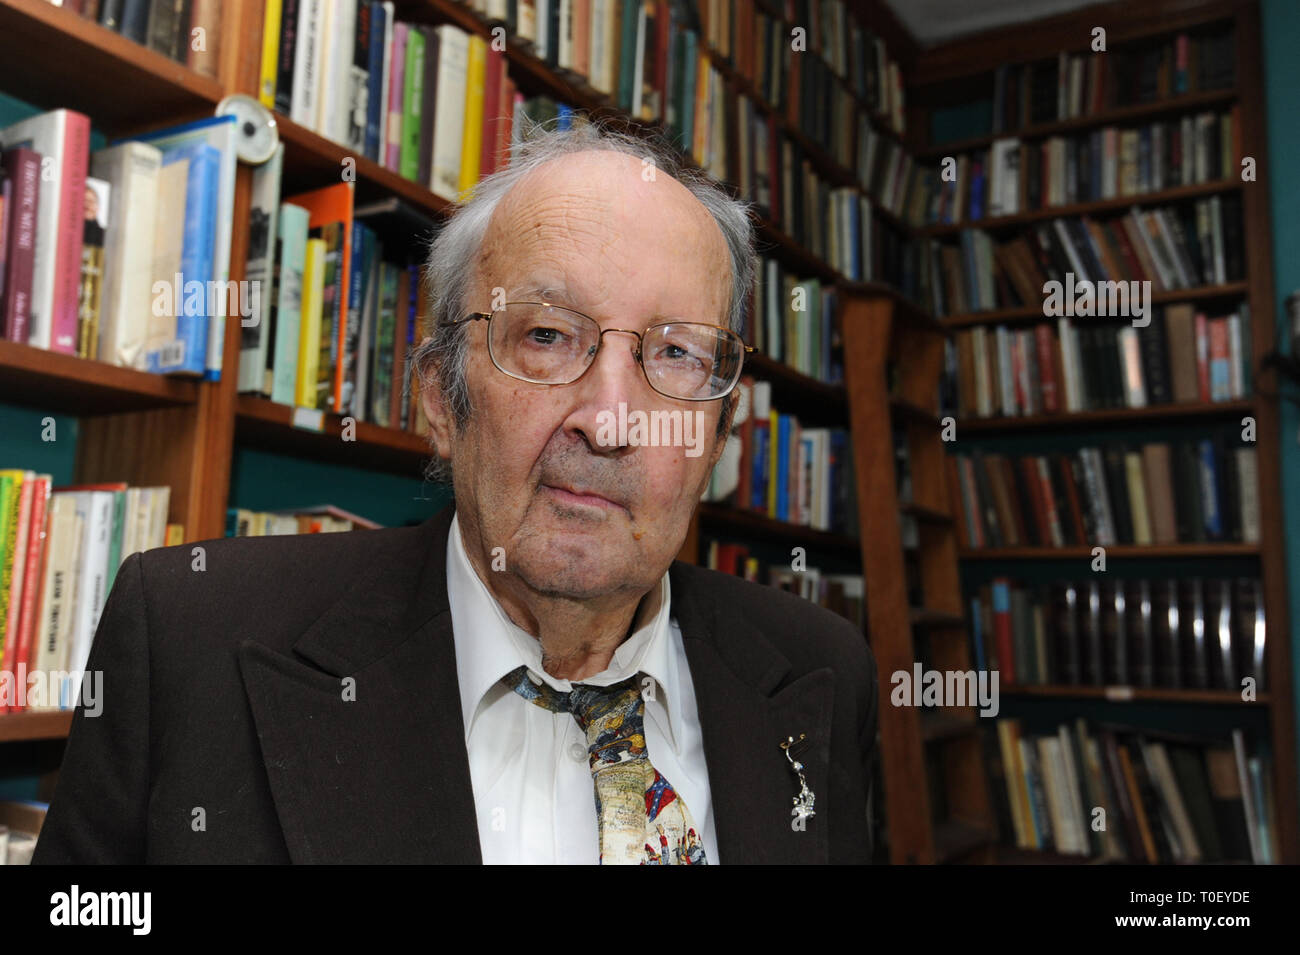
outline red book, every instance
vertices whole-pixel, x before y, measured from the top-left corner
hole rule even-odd
[[[32,645],[44,576],[44,562],[48,555],[45,543],[47,534],[46,515],[52,480],[50,475],[40,475],[34,479],[30,510],[30,519],[23,568],[24,577],[21,604],[15,639],[6,639],[3,660],[0,664],[0,670],[18,675],[18,665],[30,663]],[[4,707],[13,713],[23,708],[15,705]]]
[[[499,141],[498,131],[505,118],[505,110],[513,108],[504,104],[502,95],[505,85],[505,61],[501,51],[497,50],[494,44],[488,44],[486,58],[483,110],[483,128],[481,138],[480,163],[480,177],[489,175],[504,164],[504,159],[498,155]]]
[[[1018,461],[1029,500],[1025,504],[1030,514],[1026,519],[1027,523],[1031,516],[1037,531],[1039,546],[1050,547],[1052,542],[1042,489],[1035,457],[1024,457]]]
[[[1036,351],[1039,373],[1042,408],[1045,413],[1056,413],[1060,411],[1059,398],[1059,385],[1054,357],[1056,342],[1050,325],[1040,323],[1034,329]]]
[[[995,578],[992,582],[992,612],[994,641],[997,649],[999,673],[1004,685],[1014,685],[1016,681],[1014,662],[1015,658],[1009,599],[1010,581],[1006,578]]]
[[[36,226],[39,209],[39,186],[40,154],[22,146],[4,152],[0,160],[11,187],[6,225],[4,274],[0,286],[4,289],[0,301],[0,333],[6,339],[26,343],[30,329],[32,284],[34,275]]]
[[[1074,479],[1073,469],[1067,455],[1059,453],[1056,457],[1056,463],[1062,475],[1062,482],[1065,488],[1070,514],[1070,520],[1073,527],[1075,540],[1081,544],[1085,544],[1088,540],[1085,524],[1083,520],[1081,502],[1078,488]]]
[[[1204,313],[1197,313],[1195,317],[1195,337],[1198,395],[1200,402],[1210,402],[1209,368],[1210,357],[1208,321]]]

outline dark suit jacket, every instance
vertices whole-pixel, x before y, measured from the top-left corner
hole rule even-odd
[[[36,863],[180,863],[481,862],[446,588],[445,553],[451,507],[416,528],[205,542],[206,570],[195,570],[190,546],[154,550],[125,561],[107,602],[89,660],[89,670],[103,670],[103,711],[95,719],[76,712],[54,797],[35,852]],[[671,567],[672,613],[679,620],[698,704],[721,863],[869,862],[868,796],[875,745],[878,692],[875,665],[862,634],[842,618],[794,596],[676,561]],[[791,826],[792,799],[799,786],[778,742],[803,732],[812,744],[801,756],[817,812],[800,833]],[[355,678],[355,700],[344,700],[344,677]]]

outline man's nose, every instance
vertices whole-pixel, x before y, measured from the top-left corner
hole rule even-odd
[[[607,453],[617,449],[617,427],[610,428],[609,422],[618,422],[620,415],[620,405],[625,406],[627,414],[645,404],[648,387],[636,356],[640,346],[639,336],[635,332],[619,329],[609,329],[604,332],[592,365],[575,385],[579,390],[579,400],[565,423],[565,428],[582,433],[593,450]]]

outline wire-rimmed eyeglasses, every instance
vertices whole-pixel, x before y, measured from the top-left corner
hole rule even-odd
[[[754,351],[733,330],[717,325],[680,321],[657,323],[640,332],[617,328],[601,329],[595,319],[566,307],[544,302],[511,302],[492,312],[475,312],[443,325],[456,325],[468,321],[487,320],[489,356],[497,369],[511,377],[536,384],[561,385],[577,381],[595,361],[607,332],[622,332],[638,338],[634,356],[652,389],[669,398],[693,401],[717,400],[732,392],[739,378],[745,354]]]

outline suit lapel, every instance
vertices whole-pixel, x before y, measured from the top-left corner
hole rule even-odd
[[[829,794],[829,746],[834,677],[828,668],[810,672],[772,693],[791,668],[788,660],[758,631],[732,617],[718,614],[716,601],[704,599],[693,584],[694,569],[674,562],[671,571],[673,610],[681,629],[700,718],[719,852],[722,863],[825,863],[828,857],[825,797]],[[793,797],[799,790],[799,781],[780,747],[781,741],[807,733],[807,747],[798,755],[810,787],[817,796],[817,816],[804,822],[802,831],[793,826]]]
[[[411,541],[366,570],[294,644],[294,659],[249,639],[239,645],[239,660],[272,792],[291,860],[296,863],[399,862],[481,863],[478,828],[459,697],[451,615],[446,595],[445,549],[453,509],[449,506],[411,535]],[[825,826],[833,674],[827,669],[813,671],[772,693],[790,671],[789,661],[757,630],[724,614],[693,585],[693,568],[672,564],[673,613],[680,625],[700,717],[719,851],[723,863],[819,863],[829,858]],[[802,831],[792,827],[792,798],[800,787],[779,743],[806,732],[810,746],[798,756],[818,800],[817,814]]]
[[[361,576],[298,640],[293,651],[307,662],[285,656],[249,639],[240,644],[239,659],[273,795],[291,859],[295,862],[482,862],[459,697],[451,618],[446,595],[445,548],[452,508],[447,508],[410,535],[410,545],[394,549]]]

